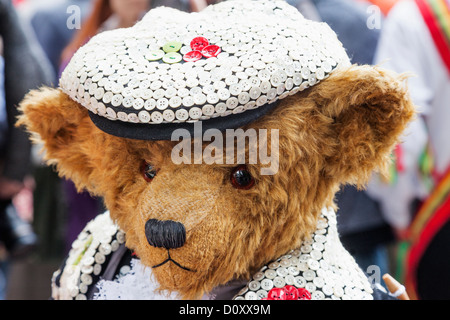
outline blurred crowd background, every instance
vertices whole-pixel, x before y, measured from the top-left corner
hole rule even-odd
[[[407,81],[413,102],[418,106],[420,112],[393,153],[389,177],[374,176],[364,192],[348,185],[337,194],[339,230],[343,244],[353,255],[364,271],[375,281],[380,281],[382,274],[388,272],[404,284],[413,299],[450,299],[449,273],[450,247],[449,201],[450,133],[450,38],[450,5],[448,0],[286,0],[307,18],[328,23],[337,34],[355,64],[376,64],[400,73],[408,72],[412,75]],[[75,51],[98,32],[115,28],[130,27],[152,8],[163,5],[186,11],[199,11],[216,1],[194,0],[0,0],[0,299],[48,299],[50,295],[50,278],[63,260],[71,244],[88,220],[105,210],[101,200],[84,193],[77,193],[72,182],[59,178],[53,167],[44,164],[38,146],[32,146],[26,133],[13,125],[18,114],[17,105],[29,90],[45,85],[57,87],[59,75]]]

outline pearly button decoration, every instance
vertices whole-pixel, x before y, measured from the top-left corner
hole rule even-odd
[[[149,11],[143,19],[131,28],[111,30],[98,34],[77,51],[62,74],[59,85],[62,91],[93,113],[114,121],[151,124],[197,121],[244,112],[271,103],[308,88],[327,78],[331,72],[341,66],[349,65],[349,58],[335,34],[326,24],[307,20],[297,10],[284,1],[254,0],[243,1],[229,0],[208,7],[200,13],[186,13],[171,8],[161,7]]]
[[[118,250],[120,245],[125,243],[125,233],[119,229],[117,225],[113,223],[109,216],[109,211],[99,215],[93,220],[89,222],[73,243],[65,264],[64,270],[59,270],[54,273],[52,280],[52,297],[56,299],[67,300],[67,299],[86,300],[86,293],[90,285],[94,283],[94,276],[98,281],[98,277],[103,270],[102,266],[107,260],[112,253]],[[61,275],[59,288],[55,284],[55,280],[58,275]]]
[[[281,288],[288,284],[298,288],[304,288],[310,292],[312,300],[330,299],[335,300],[368,300],[372,299],[373,290],[367,278],[354,259],[344,248],[339,239],[336,226],[336,215],[332,208],[326,209],[324,208],[311,240],[304,241],[300,248],[291,251],[265,266],[255,273],[248,283],[233,299],[238,300],[245,300],[256,295],[257,299],[266,299],[271,288]],[[249,295],[249,291],[254,293]]]

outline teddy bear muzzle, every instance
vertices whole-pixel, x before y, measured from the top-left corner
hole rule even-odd
[[[174,249],[178,248],[183,246],[186,240],[186,231],[184,226],[182,223],[170,220],[149,219],[145,225],[145,233],[148,243],[152,246],[157,248]]]

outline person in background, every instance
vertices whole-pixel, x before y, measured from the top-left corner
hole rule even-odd
[[[47,74],[47,86],[56,86],[58,82],[58,70],[61,51],[70,40],[75,30],[67,23],[70,18],[71,8],[76,7],[81,19],[88,13],[91,0],[55,0],[51,1],[41,0],[17,0],[13,1],[23,29],[28,41],[38,59],[41,66]],[[64,253],[64,246],[66,210],[65,200],[61,185],[61,181],[53,167],[45,165],[40,152],[42,145],[32,145],[31,150],[32,177],[35,185],[32,191],[33,202],[32,206],[33,216],[33,227],[39,239],[39,245],[35,251],[35,256],[42,261],[59,261]]]
[[[28,91],[49,83],[48,74],[42,67],[23,30],[17,14],[11,0],[0,0],[0,36],[3,46],[3,60],[1,71],[3,80],[0,86],[0,100],[4,101],[4,108],[0,108],[1,118],[6,121],[1,122],[2,145],[0,147],[0,242],[6,249],[6,254],[0,264],[0,276],[1,288],[0,297],[4,298],[6,281],[8,277],[8,265],[11,258],[21,257],[28,253],[30,248],[34,248],[37,243],[37,239],[30,225],[19,216],[12,199],[25,187],[25,180],[31,171],[30,155],[31,145],[27,134],[14,126],[18,113],[17,106]]]
[[[402,269],[408,272],[406,279],[407,289],[413,290],[410,295],[415,298],[450,299],[450,258],[450,155],[450,61],[450,3],[445,0],[405,0],[399,2],[391,9],[385,21],[376,54],[375,61],[384,67],[400,73],[407,73],[411,75],[407,82],[412,101],[418,108],[419,116],[409,127],[397,149],[395,160],[396,164],[395,180],[388,184],[381,179],[374,179],[369,185],[368,191],[381,202],[383,210],[395,227],[398,237],[411,246],[406,256],[400,257],[405,265]]]
[[[53,78],[52,82],[56,87],[58,84],[58,76],[61,60],[61,53],[70,41],[79,26],[75,24],[84,20],[91,10],[92,4],[92,0],[52,0],[51,3],[41,1],[36,4],[33,1],[25,4],[29,6],[30,16],[29,20],[37,40],[47,57],[52,67]]]
[[[395,183],[387,184],[375,179],[369,186],[369,191],[383,202],[383,209],[392,220],[395,225],[399,235],[405,233],[412,219],[416,200],[422,201],[429,195],[432,185],[437,184],[429,180],[441,177],[450,165],[450,145],[447,140],[450,135],[448,124],[450,120],[450,109],[448,105],[450,100],[450,89],[449,70],[439,52],[415,1],[402,1],[392,9],[386,20],[375,58],[375,61],[384,67],[400,73],[407,73],[412,76],[408,78],[408,87],[413,102],[417,105],[420,116],[409,128],[404,135],[401,147],[402,153],[398,161],[402,164],[401,169],[397,171],[397,178]],[[434,159],[434,172],[428,172],[432,175],[427,177],[422,174],[421,161],[425,155]]]
[[[4,80],[4,60],[2,55],[0,53],[0,151],[7,141],[6,136],[8,128],[7,120],[7,116],[5,103]],[[4,300],[6,296],[7,278],[8,270],[7,253],[5,249],[3,244],[0,244],[0,300]],[[0,45],[0,52],[2,48]]]

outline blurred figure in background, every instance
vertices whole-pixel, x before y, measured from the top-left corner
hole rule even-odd
[[[450,3],[445,0],[404,0],[395,5],[386,18],[375,60],[384,67],[400,73],[404,72],[413,73],[407,80],[412,100],[418,106],[419,116],[411,125],[404,136],[404,142],[398,146],[396,154],[396,179],[390,184],[385,183],[380,179],[374,179],[369,186],[369,192],[381,201],[383,210],[396,228],[399,238],[407,240],[405,248],[409,250],[409,255],[399,257],[405,259],[407,275],[406,284],[412,298],[439,299],[450,299],[450,222],[450,125],[450,16]]]
[[[34,1],[29,1],[25,4],[30,6],[30,22],[37,40],[45,53],[52,66],[53,77],[52,82],[54,86],[58,85],[58,76],[61,60],[61,53],[70,41],[77,30],[77,22],[84,20],[91,10],[92,0],[52,0],[51,3],[39,1],[34,5]],[[79,16],[73,16],[73,22],[71,15],[79,14]]]
[[[337,217],[338,229],[342,243],[353,256],[362,269],[367,272],[373,272],[368,266],[378,266],[381,275],[389,271],[389,258],[387,248],[395,239],[391,227],[381,212],[379,203],[364,191],[360,191],[352,186],[345,186],[336,196],[336,202],[339,207]],[[298,8],[301,13],[308,19],[326,22],[336,33],[353,63],[362,64],[372,64],[379,37],[380,30],[376,28],[369,29],[367,22],[369,16],[367,10],[370,3],[358,0],[287,0],[288,3]]]
[[[0,263],[0,298],[4,298],[5,281],[8,277],[8,263],[10,258],[22,257],[37,245],[37,239],[29,223],[20,217],[12,200],[25,188],[26,177],[31,174],[30,152],[31,144],[26,133],[14,126],[18,114],[17,105],[29,90],[49,83],[48,74],[41,66],[37,56],[28,42],[16,12],[10,0],[0,0],[0,35],[3,45],[3,55],[0,67],[3,80],[0,84],[0,98],[4,105],[0,104],[1,120],[0,171],[0,244],[6,248],[6,255]]]
[[[48,74],[48,86],[58,86],[58,74],[61,52],[70,40],[76,30],[68,24],[71,6],[76,5],[81,20],[87,14],[90,8],[90,0],[54,0],[50,2],[43,0],[23,0],[18,2],[16,7],[29,43],[33,44],[33,48],[39,55],[40,63]],[[39,245],[36,251],[36,256],[42,261],[59,261],[64,254],[64,240],[66,232],[65,224],[66,218],[66,203],[60,179],[54,169],[44,163],[40,151],[43,146],[33,145],[31,150],[34,182],[33,199],[33,209],[34,213],[33,226],[39,238]]]

